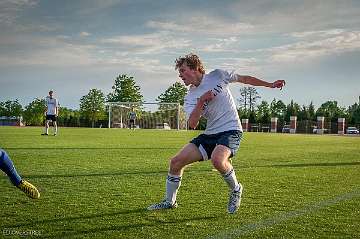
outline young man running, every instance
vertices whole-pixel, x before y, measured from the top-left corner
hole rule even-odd
[[[41,135],[48,135],[49,125],[50,121],[52,121],[54,129],[54,136],[58,135],[57,134],[58,129],[57,124],[57,119],[59,111],[59,104],[58,99],[54,98],[53,95],[53,91],[51,90],[50,89],[49,94],[45,99],[47,108],[46,109],[46,113],[45,132]]]
[[[211,160],[212,164],[220,173],[230,189],[230,194],[228,204],[228,213],[234,213],[239,209],[243,187],[237,180],[234,169],[229,159],[234,156],[240,145],[240,141],[242,137],[242,128],[235,104],[229,88],[229,83],[237,82],[257,86],[262,86],[272,88],[282,88],[285,84],[285,80],[280,80],[270,83],[251,76],[240,75],[218,69],[206,74],[202,63],[198,56],[194,54],[189,54],[176,60],[175,69],[179,71],[179,76],[187,87],[189,85],[189,91],[185,97],[184,106],[187,115],[190,128],[196,128],[201,116],[207,118],[207,125],[204,133],[193,139],[178,152],[170,161],[170,165],[166,183],[166,190],[165,199],[159,203],[154,204],[148,207],[148,210],[155,210],[177,208],[176,198],[178,190],[181,184],[182,175],[185,167],[190,164],[199,161]]]
[[[18,174],[12,161],[8,155],[4,150],[0,149],[0,169],[4,172],[6,173],[13,185],[20,189],[22,191],[29,197],[33,199],[38,199],[40,196],[40,194],[36,187],[30,183],[22,179],[20,175]]]

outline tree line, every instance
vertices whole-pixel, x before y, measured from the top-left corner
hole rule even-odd
[[[336,101],[325,101],[317,110],[311,101],[309,105],[301,105],[293,101],[288,104],[274,98],[270,103],[264,100],[258,103],[261,98],[255,87],[242,87],[240,90],[240,97],[237,99],[238,103],[238,111],[240,118],[248,118],[250,123],[269,123],[272,117],[277,117],[280,123],[284,123],[289,122],[290,116],[297,116],[298,121],[308,120],[315,121],[318,116],[322,116],[326,117],[328,121],[337,122],[337,118],[345,118],[348,124],[356,125],[360,125],[360,100],[347,108],[340,107]],[[60,111],[58,119],[58,124],[62,126],[79,127],[83,126],[88,127],[97,127],[101,124],[106,124],[108,120],[108,116],[106,106],[106,102],[143,102],[143,96],[140,91],[141,90],[132,76],[124,74],[117,76],[109,94],[105,95],[100,89],[90,89],[88,93],[80,98],[79,103],[79,110],[70,109],[65,107],[60,107]],[[26,125],[43,125],[45,117],[44,113],[46,108],[45,99],[37,98],[24,107],[20,104],[18,100],[8,100],[0,103],[0,116],[11,117],[22,117]],[[157,97],[156,101],[160,103],[177,103],[184,104],[184,97],[187,91],[186,87],[177,81]],[[199,123],[199,128],[204,127],[205,121],[203,120]]]
[[[58,121],[58,125],[62,126],[79,127],[97,127],[102,124],[106,124],[108,120],[108,116],[106,106],[106,102],[143,102],[143,96],[140,91],[140,87],[136,83],[134,77],[123,74],[116,77],[116,78],[109,94],[105,95],[100,89],[90,89],[89,93],[79,98],[79,110],[75,110],[60,106]],[[18,100],[8,100],[0,103],[0,116],[22,118],[26,125],[37,126],[43,125],[45,118],[45,112],[46,108],[45,99],[35,98],[34,100],[24,107],[20,104]],[[159,102],[178,102],[182,105],[187,88],[178,82],[176,82],[164,92],[160,94],[156,100]]]
[[[345,118],[348,124],[360,124],[360,96],[359,99],[359,103],[355,103],[347,108],[342,107],[338,105],[337,101],[325,101],[317,110],[311,101],[309,105],[301,105],[293,101],[286,105],[283,101],[274,99],[269,103],[263,100],[258,105],[256,101],[261,98],[260,96],[254,87],[244,87],[240,89],[240,98],[238,99],[239,105],[238,111],[241,118],[248,118],[250,123],[269,123],[272,117],[277,117],[282,124],[290,121],[290,116],[297,116],[297,121],[316,121],[318,116],[323,116],[330,122],[337,122],[339,118]]]

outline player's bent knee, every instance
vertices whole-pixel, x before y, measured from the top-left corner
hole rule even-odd
[[[170,163],[170,167],[172,171],[179,171],[185,166],[183,161],[180,157],[174,156],[176,157],[171,158]]]
[[[217,169],[223,169],[225,166],[225,160],[221,158],[215,158],[217,157],[213,158],[212,157],[212,161],[211,159],[213,166]]]

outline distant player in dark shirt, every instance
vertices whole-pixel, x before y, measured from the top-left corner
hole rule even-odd
[[[131,129],[135,129],[135,126],[136,116],[137,118],[136,113],[132,107],[132,110],[130,111],[128,117],[129,115],[129,128]]]

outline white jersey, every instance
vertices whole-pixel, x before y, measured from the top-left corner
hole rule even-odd
[[[215,94],[215,97],[209,102],[205,104],[202,116],[208,120],[204,134],[214,134],[231,130],[236,130],[243,131],[234,100],[229,89],[229,83],[236,81],[236,75],[223,70],[216,69],[216,70],[204,75],[202,80],[199,86],[190,88],[184,100],[184,108],[188,118],[189,118],[196,105],[199,98],[206,92],[210,90]]]
[[[57,99],[55,98],[50,98],[48,95],[45,100],[46,101],[47,111],[47,115],[55,115],[56,113],[56,108],[59,107],[59,103]]]

